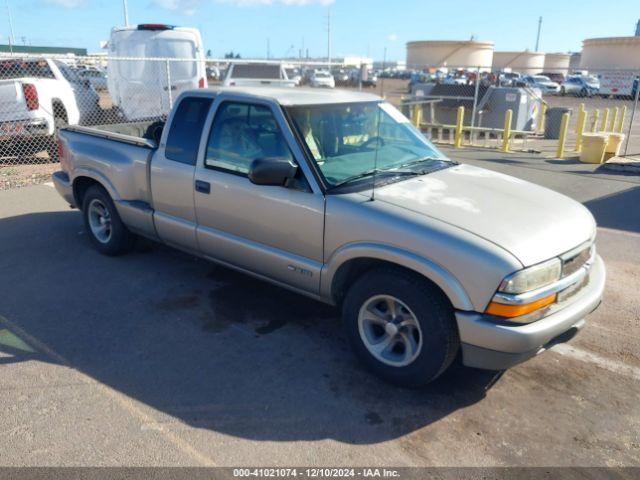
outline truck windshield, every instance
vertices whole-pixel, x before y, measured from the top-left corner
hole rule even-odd
[[[326,182],[332,188],[348,182],[361,180],[370,183],[372,172],[395,172],[407,174],[406,166],[420,166],[421,171],[431,170],[435,167],[442,168],[443,162],[448,162],[447,158],[441,153],[397,110],[387,102],[361,102],[338,104],[288,107],[288,111],[299,134],[306,144]],[[401,168],[406,169],[402,172],[397,171]]]

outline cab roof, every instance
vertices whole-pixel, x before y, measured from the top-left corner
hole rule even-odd
[[[380,97],[374,94],[338,89],[319,89],[299,87],[292,88],[262,87],[249,87],[236,86],[232,87],[216,87],[209,89],[217,94],[226,93],[254,98],[274,101],[283,106],[314,105],[365,102],[374,102],[381,101]]]

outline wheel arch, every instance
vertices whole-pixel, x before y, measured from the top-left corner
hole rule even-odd
[[[472,302],[460,282],[448,271],[443,267],[431,260],[418,255],[389,246],[383,245],[359,244],[344,247],[334,254],[323,271],[321,281],[321,294],[336,304],[340,304],[349,286],[356,278],[372,268],[388,266],[403,269],[419,275],[437,286],[448,299],[455,309],[469,311],[474,309]]]
[[[108,180],[95,172],[83,171],[74,176],[72,184],[74,200],[79,209],[82,209],[82,207],[84,196],[89,188],[94,185],[98,185],[107,191],[107,192],[114,201],[118,198],[115,190]]]

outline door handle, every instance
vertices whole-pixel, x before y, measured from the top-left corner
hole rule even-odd
[[[202,181],[200,180],[196,180],[195,183],[195,190],[198,192],[206,194],[210,194],[211,186],[209,182]]]

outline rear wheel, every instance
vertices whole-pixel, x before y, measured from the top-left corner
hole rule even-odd
[[[122,254],[130,250],[133,246],[135,238],[126,227],[121,220],[113,202],[108,193],[101,186],[96,185],[89,187],[84,196],[82,208],[85,228],[94,247],[103,254],[113,256]]]
[[[354,350],[366,366],[374,373],[385,380],[401,386],[410,387],[425,385],[439,376],[450,366],[459,349],[459,340],[452,306],[442,292],[433,284],[415,274],[391,268],[369,271],[359,278],[348,292],[343,305],[343,319]]]

